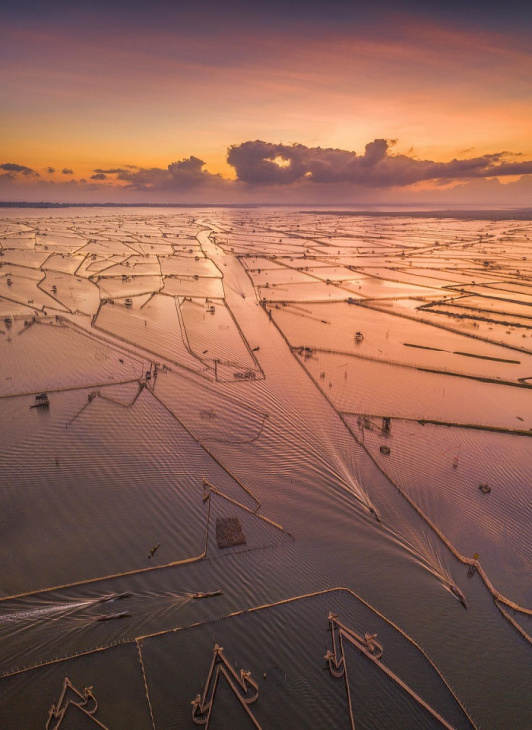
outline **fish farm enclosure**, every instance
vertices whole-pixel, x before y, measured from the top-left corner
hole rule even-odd
[[[0,730],[107,728],[111,730],[277,728],[384,730],[435,728],[518,730],[532,727],[532,222],[530,216],[367,214],[338,210],[186,208],[3,209],[0,219]]]

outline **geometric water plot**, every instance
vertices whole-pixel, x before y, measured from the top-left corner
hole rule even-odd
[[[172,297],[155,294],[138,307],[136,301],[130,306],[107,303],[102,304],[93,327],[113,335],[144,350],[190,370],[202,372],[206,370],[206,365],[199,359],[191,354],[187,346],[182,324],[177,300]]]
[[[44,279],[45,275],[39,270],[34,270],[16,266],[5,266],[2,270],[0,277],[0,296],[17,303],[29,305],[36,309],[42,309],[47,308],[58,311],[65,311],[63,307],[59,303],[40,288],[40,281]]]
[[[10,250],[22,250],[26,249],[33,250],[35,245],[35,238],[34,234],[24,233],[18,235],[6,236],[2,238],[2,243],[3,249]]]
[[[116,263],[105,270],[105,278],[122,276],[128,279],[132,276],[156,276],[160,275],[161,270],[158,258],[152,255],[140,256],[131,255],[126,258],[121,262]]]
[[[277,265],[276,268],[272,268],[271,261],[268,266],[264,268],[258,268],[248,269],[250,275],[256,288],[272,287],[278,285],[286,285],[298,283],[312,283],[316,281],[317,277],[307,275],[306,271],[301,271],[294,269],[289,266],[283,266]],[[255,267],[262,265],[259,262]]]
[[[348,421],[382,471],[434,523],[461,554],[470,557],[478,552],[481,564],[498,590],[522,605],[532,607],[532,586],[521,578],[530,572],[532,564],[532,513],[529,494],[532,477],[532,440],[528,429],[532,424],[531,414],[520,409],[513,423],[523,429],[516,434],[491,431],[473,427],[459,428],[444,424],[422,423],[393,419],[388,433],[382,430],[378,419],[358,416],[366,424],[362,432],[356,424],[355,416],[347,416]]]
[[[530,284],[525,277],[523,280],[507,278],[505,277],[502,282],[497,280],[487,285],[488,290],[493,290],[494,294],[505,297],[505,301],[514,300],[513,293],[523,294],[530,298]],[[520,298],[521,301],[526,301],[520,297]]]
[[[0,263],[1,263],[3,267],[10,265],[17,265],[35,269],[40,269],[41,265],[49,260],[50,256],[49,252],[43,251],[35,251],[31,249],[3,249]]]
[[[467,292],[462,289],[453,296],[454,292],[448,291],[449,296],[442,300],[431,302],[420,307],[421,310],[433,308],[438,311],[441,306],[445,307],[446,305],[460,309],[476,311],[479,315],[479,319],[489,319],[491,314],[499,316],[494,319],[506,319],[510,323],[515,316],[516,321],[527,320],[530,327],[532,314],[530,301],[522,301],[524,295],[520,293],[506,292],[495,289],[486,289],[484,294],[478,294],[468,288]],[[504,298],[505,294],[509,298]]]
[[[274,272],[278,272],[280,276],[284,271],[285,275],[290,275],[292,269],[287,267],[285,263],[277,262],[274,258],[252,254],[239,256],[240,263],[257,285],[261,285],[261,283],[266,283],[266,280],[262,280],[261,276],[266,276],[266,272],[271,272],[274,277],[278,275]],[[301,265],[303,262],[297,260],[291,265],[298,270],[304,271],[305,266]],[[267,245],[268,242],[263,242]]]
[[[481,312],[465,307],[458,307],[453,303],[444,303],[429,305],[420,305],[419,300],[400,299],[386,302],[373,301],[364,304],[365,308],[383,311],[385,303],[387,312],[394,312],[398,315],[436,325],[443,329],[468,335],[472,337],[496,344],[509,346],[517,356],[519,351],[530,352],[530,326],[531,320],[514,315],[509,317],[507,313],[499,314],[492,312]],[[511,350],[508,357],[513,357]]]
[[[456,271],[443,271],[436,268],[421,268],[417,266],[408,268],[393,267],[393,272],[388,268],[376,268],[371,267],[368,271],[371,275],[378,278],[391,279],[397,282],[420,284],[427,283],[432,286],[443,287],[464,282],[468,283],[471,281],[471,277]]]
[[[309,357],[304,353],[303,365],[338,411],[350,414],[368,414],[414,419],[434,420],[440,422],[516,428],[516,414],[528,420],[532,412],[532,399],[528,397],[530,390],[521,387],[428,371],[409,366],[363,359],[343,354],[312,350]]]
[[[11,318],[31,319],[31,317],[35,315],[37,311],[31,304],[25,304],[0,296],[0,319]]]
[[[83,410],[88,407],[95,397],[101,398],[122,406],[129,407],[133,405],[142,392],[144,387],[146,387],[144,382],[139,382],[137,379],[132,381],[120,382],[116,384],[112,384],[101,386],[96,390],[92,390],[87,396],[87,400],[83,407]],[[79,413],[74,415],[72,420],[78,417]]]
[[[59,303],[58,304],[72,312],[76,312],[86,314],[95,314],[100,304],[100,293],[98,288],[92,281],[88,281],[84,278],[73,277],[66,273],[51,271],[47,269],[45,279],[39,283],[39,287]]]
[[[532,359],[529,354],[510,352],[506,348],[419,322],[362,307],[342,303],[316,304],[309,306],[309,312],[293,311],[289,308],[274,311],[275,320],[293,346],[308,346],[327,352],[348,355],[372,360],[428,369],[432,372],[448,372],[469,376],[514,381],[532,372]],[[363,332],[363,341],[355,340],[356,331]],[[319,321],[331,326],[318,326]]]
[[[242,334],[227,305],[208,305],[201,301],[182,301],[180,308],[180,313],[184,325],[186,341],[191,353],[200,360],[209,365],[216,364],[217,377],[233,380],[246,379],[255,379],[259,374],[257,361]],[[230,373],[225,373],[225,368],[229,368]]]
[[[206,277],[201,277],[197,278],[171,275],[173,276],[164,276],[164,286],[160,293],[172,296],[199,298],[224,299],[224,289],[222,278]]]
[[[4,535],[0,550],[9,564],[4,572],[3,590],[8,594],[41,590],[47,587],[80,582],[131,571],[139,571],[189,559],[201,559],[205,549],[207,506],[202,503],[201,475],[207,476],[224,487],[234,481],[145,388],[130,408],[103,397],[99,397],[87,402],[87,392],[53,394],[46,423],[34,410],[24,409],[23,417],[32,423],[31,431],[24,422],[20,427],[24,435],[2,450],[2,524]],[[159,541],[162,545],[152,560],[146,560],[149,549]],[[152,439],[152,433],[164,433],[164,439]],[[80,412],[79,401],[87,406]]]
[[[382,661],[384,647],[377,639],[377,635],[366,632],[363,636],[345,625],[332,611],[328,617],[332,643],[332,650],[328,649],[324,657],[328,668],[333,677],[344,678],[348,699],[351,728],[360,727],[358,712],[363,719],[363,727],[369,721],[371,727],[388,728],[392,729],[398,727],[397,716],[391,718],[386,709],[386,699],[383,703],[382,714],[379,718],[375,700],[389,688],[384,686],[375,693],[371,693],[372,686],[363,678],[364,692],[355,697],[353,690],[365,668],[363,664],[359,664],[357,673],[352,679],[348,674],[350,662],[348,646],[358,651],[374,669],[376,667],[382,672],[383,683],[390,681],[396,684],[393,689],[403,693],[401,712],[401,725],[412,729],[430,727],[453,730],[453,727],[416,692]],[[389,698],[394,700],[389,705],[399,711],[398,695],[391,692]],[[472,723],[468,722],[468,727],[473,727]],[[470,721],[465,716],[463,720]]]
[[[196,279],[206,277],[222,278],[223,275],[212,261],[204,256],[198,257],[182,257],[174,255],[175,256],[163,257],[160,258],[160,272],[165,276],[192,277]]]
[[[129,276],[128,278],[107,276],[107,272],[102,276],[97,277],[97,282],[102,298],[116,298],[137,296],[143,294],[158,292],[162,288],[163,282],[162,277],[153,275]]]
[[[83,260],[76,272],[76,276],[86,278],[96,277],[100,271],[104,271],[114,264],[107,256],[83,254]]]
[[[65,235],[59,232],[48,232],[37,236],[35,240],[35,246],[36,250],[40,250],[44,249],[49,251],[67,254],[73,254],[77,252],[86,244],[86,240],[81,237],[75,237],[71,235]]]
[[[329,286],[324,282],[316,280],[311,280],[307,283],[288,283],[270,286],[266,285],[257,289],[258,296],[269,302],[295,301],[300,302],[325,301],[329,300],[342,301],[347,300],[348,292],[341,286]]]
[[[134,252],[132,250],[126,243],[115,241],[90,239],[87,241],[85,240],[81,241],[81,246],[74,252],[77,253],[108,257],[114,254],[124,257]]]
[[[38,265],[46,271],[55,272],[60,272],[74,276],[78,268],[85,262],[86,258],[84,255],[56,254],[49,255],[45,255],[45,262]],[[43,256],[43,252],[36,252],[35,256]]]
[[[489,282],[480,283],[473,281],[464,288],[453,287],[458,293],[479,297],[480,301],[491,300],[496,306],[509,305],[512,312],[513,306],[520,304],[530,306],[532,302],[529,288],[515,286],[511,279],[509,280],[504,276],[499,275],[491,285]]]
[[[258,514],[248,507],[232,499],[204,479],[204,500],[210,502],[209,523],[207,534],[207,558],[221,557],[236,552],[255,550],[276,546],[280,546],[293,542],[293,538],[284,530],[282,526],[269,519]]]
[[[244,399],[227,396],[213,386],[208,386],[180,374],[163,370],[159,371],[155,393],[195,437],[203,443],[208,442],[235,444],[243,444],[257,439],[263,431],[267,418],[267,414],[247,403]]]
[[[139,655],[135,643],[131,641],[112,646],[104,650],[96,649],[72,658],[61,658],[43,665],[19,670],[0,679],[0,728],[8,730],[96,730],[149,730],[152,726]]]
[[[530,329],[531,325],[531,313],[530,304],[497,298],[483,297],[461,293],[455,297],[449,296],[444,299],[430,302],[418,307],[419,312],[431,315],[446,315],[449,321],[467,319],[476,320],[477,322],[498,323],[504,324],[508,327],[513,326]],[[434,319],[446,320],[445,316]]]
[[[331,265],[333,262],[322,261],[324,262],[318,262],[316,266],[305,267],[305,273],[310,276],[315,277],[323,281],[328,282],[343,283],[341,282],[350,283],[356,277],[357,285],[359,280],[367,278],[347,267],[341,265],[337,266]]]
[[[25,327],[17,320],[11,329],[11,342],[2,344],[2,393],[12,394],[73,387],[103,385],[107,383],[141,378],[146,368],[141,360],[133,358],[107,343],[102,342],[64,322],[52,320],[40,320]]]
[[[338,677],[350,672],[348,690],[354,700],[353,684],[362,680],[376,693],[387,693],[387,683],[398,691],[384,702],[389,722],[380,724],[380,706],[368,704],[368,714],[356,728],[440,727],[470,729],[474,725],[435,667],[411,639],[354,594],[344,589],[331,589],[242,611],[223,618],[137,639],[145,673],[147,691],[156,727],[188,727],[192,702],[193,723],[220,728],[256,727],[346,728],[350,714],[350,695],[324,671],[323,658],[325,651],[329,667]],[[335,619],[334,645],[327,637],[326,620],[331,604],[349,623],[341,624]],[[357,641],[356,649],[370,669],[362,665],[354,669],[351,643]],[[368,639],[350,630],[349,625],[367,626]],[[385,659],[379,658],[380,646],[384,647]],[[377,676],[371,674],[371,665],[377,666]],[[416,725],[420,713],[423,721]],[[412,716],[416,723],[407,724]]]
[[[417,297],[418,298],[433,298],[442,293],[438,288],[427,285],[415,284],[399,282],[383,278],[375,278],[368,276],[364,280],[356,282],[353,290],[360,296],[371,301],[375,301],[396,299]],[[366,268],[363,272],[367,275],[371,274],[371,270]],[[344,285],[349,288],[349,282],[345,281]]]
[[[274,606],[150,637],[139,639],[147,687],[156,727],[194,727],[190,714],[197,725],[201,723],[213,728],[302,727],[336,727],[325,722],[330,714],[327,709],[332,689],[326,686],[322,664],[311,659],[312,644],[300,645],[297,626],[293,620],[293,607]],[[304,640],[309,638],[308,632],[303,629]],[[314,687],[315,681],[322,685]],[[319,650],[313,654],[318,658]]]

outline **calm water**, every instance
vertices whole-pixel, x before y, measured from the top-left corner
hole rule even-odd
[[[532,310],[530,221],[345,216],[284,210],[96,210],[4,211],[0,223],[0,419],[1,439],[0,728],[53,727],[194,728],[191,702],[200,694],[199,708],[212,728],[351,728],[423,728],[442,727],[527,728],[532,724],[531,659]],[[337,678],[327,670],[324,655],[333,648],[329,611],[346,627],[337,658],[346,673]],[[217,528],[236,517],[245,542],[219,548]],[[371,659],[363,636],[377,633],[383,658]],[[477,555],[483,573],[469,574],[467,560]],[[40,393],[48,393],[49,407],[32,407]],[[240,669],[249,670],[258,690],[241,678]]]

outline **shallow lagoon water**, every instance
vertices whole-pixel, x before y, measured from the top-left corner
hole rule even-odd
[[[0,301],[4,322],[0,324],[3,564],[8,566],[1,583],[0,630],[3,645],[0,714],[10,728],[43,727],[68,678],[76,689],[69,719],[124,728],[194,727],[190,704],[204,689],[215,643],[222,646],[234,669],[249,669],[260,693],[245,711],[236,688],[222,671],[213,702],[212,727],[350,727],[349,701],[358,727],[429,727],[441,727],[400,683],[406,684],[454,727],[518,728],[530,725],[530,536],[531,394],[527,384],[529,351],[497,338],[497,323],[483,321],[471,339],[453,318],[419,306],[464,295],[443,286],[486,281],[485,247],[497,271],[497,305],[526,307],[526,292],[530,222],[353,217],[280,210],[136,211],[13,212],[0,222]],[[385,650],[376,664],[359,647],[345,646],[346,681],[324,672],[330,610],[360,636],[376,632]],[[237,516],[247,542],[224,549],[217,547],[216,520]],[[99,708],[90,716],[81,709],[83,689],[91,685]],[[29,408],[42,390],[49,393],[49,409]],[[477,551],[482,571],[468,576],[468,562]],[[195,599],[190,594],[220,589],[224,595]],[[128,613],[119,620],[97,621],[98,614]],[[121,592],[130,596],[101,603],[97,601]],[[508,251],[519,252],[519,275]],[[383,432],[382,417],[391,418],[391,432]],[[481,494],[477,483],[489,483],[492,493]],[[353,334],[361,328],[365,339],[357,346]],[[399,266],[418,277],[400,276]],[[395,315],[408,311],[416,322]],[[24,261],[9,256],[27,251]]]

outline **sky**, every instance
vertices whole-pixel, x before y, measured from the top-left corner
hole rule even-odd
[[[350,203],[532,205],[532,4],[527,0],[496,2],[473,0],[407,0],[403,2],[343,0],[257,0],[197,0],[193,3],[97,0],[72,2],[19,0],[0,10],[0,200],[69,202]]]

